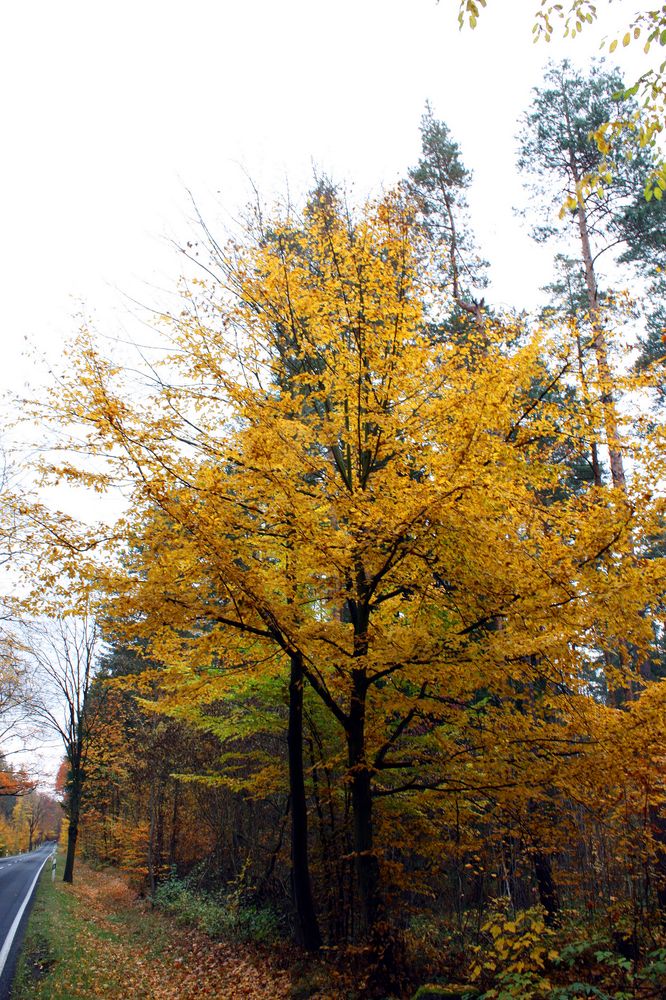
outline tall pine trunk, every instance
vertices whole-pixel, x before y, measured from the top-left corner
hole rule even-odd
[[[594,336],[593,343],[601,392],[601,397],[612,482],[614,487],[624,490],[626,481],[620,445],[617,411],[612,391],[612,375],[608,355],[608,347],[604,333],[599,320],[599,300],[585,203],[580,194],[578,198],[577,217],[590,320]],[[577,189],[582,181],[572,148],[569,153],[570,172]],[[569,121],[566,126],[571,127]]]

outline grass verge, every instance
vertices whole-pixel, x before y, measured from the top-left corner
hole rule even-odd
[[[65,965],[71,956],[67,955],[66,943],[70,940],[73,917],[73,900],[71,896],[57,891],[52,879],[50,862],[43,869],[38,883],[18,964],[11,997],[36,996],[48,995],[41,992],[27,992],[30,986],[37,986],[43,978],[47,977],[54,965]],[[52,928],[58,926],[59,935],[52,934]],[[58,868],[62,867],[63,860],[59,859]],[[62,876],[62,870],[56,873]]]
[[[15,977],[11,1000],[163,1000],[194,1000],[199,997],[280,1000],[291,996],[289,973],[277,967],[268,954],[248,946],[213,940],[197,930],[176,925],[174,921],[151,909],[146,900],[138,900],[122,877],[106,872],[97,872],[78,862],[74,887],[62,884],[62,862],[59,858],[56,882],[52,884],[50,864],[46,866],[39,883]]]

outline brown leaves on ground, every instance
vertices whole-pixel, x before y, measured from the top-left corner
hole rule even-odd
[[[124,879],[115,874],[94,872],[80,864],[77,881],[71,890],[79,902],[78,913],[81,923],[79,946],[96,971],[94,988],[71,995],[78,997],[129,998],[133,1000],[193,1000],[204,997],[220,1000],[280,1000],[291,995],[289,972],[276,967],[269,955],[244,944],[215,941],[198,931],[180,927],[164,916],[152,910],[146,900],[138,900]],[[122,992],[114,992],[121,984]]]

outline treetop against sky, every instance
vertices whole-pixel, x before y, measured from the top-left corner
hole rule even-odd
[[[493,301],[506,305],[535,306],[540,285],[549,279],[549,260],[530,245],[511,209],[525,200],[514,167],[514,132],[547,59],[565,54],[582,66],[598,51],[601,38],[627,19],[627,4],[605,5],[597,22],[572,41],[554,38],[550,45],[531,43],[534,3],[512,3],[509,18],[503,4],[488,4],[474,32],[458,30],[456,4],[424,0],[336,4],[335,11],[294,0],[278,6],[263,1],[249,7],[204,1],[186,15],[174,5],[147,2],[137,9],[121,3],[108,12],[76,1],[58,14],[48,3],[38,4],[38,18],[17,5],[9,12],[5,38],[11,38],[0,69],[4,91],[14,95],[3,112],[11,155],[3,160],[0,193],[5,239],[1,266],[7,293],[3,313],[6,349],[2,378],[8,388],[35,374],[35,356],[20,361],[26,338],[52,362],[84,313],[92,316],[107,336],[151,342],[145,326],[151,309],[166,310],[182,263],[168,241],[184,244],[196,229],[186,189],[190,189],[209,223],[224,229],[251,195],[248,175],[269,201],[289,186],[294,196],[311,186],[312,165],[349,185],[353,199],[395,182],[417,158],[419,121],[426,99],[449,126],[475,176],[469,203],[484,254],[492,263]],[[635,45],[615,51],[630,82],[641,68],[640,52]],[[44,266],[30,265],[37,255]]]

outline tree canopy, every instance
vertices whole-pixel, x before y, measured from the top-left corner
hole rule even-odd
[[[642,197],[642,174],[657,163],[650,150],[621,163],[612,189],[581,183],[603,168],[604,155],[589,136],[606,121],[618,80],[599,66],[586,76],[552,66],[524,121],[521,160],[571,224],[578,259],[560,258],[565,307],[542,309],[539,319],[493,310],[477,295],[485,280],[465,210],[470,177],[451,131],[427,108],[421,124],[421,157],[401,184],[364,204],[350,204],[330,181],[319,180],[302,204],[257,214],[239,235],[222,244],[204,227],[211,258],[181,283],[178,307],[158,317],[164,350],[149,364],[129,369],[88,327],[71,343],[51,389],[24,407],[48,431],[52,448],[40,458],[41,481],[125,497],[124,511],[114,524],[84,523],[51,509],[34,494],[5,491],[14,559],[22,555],[24,593],[12,605],[25,624],[21,653],[65,699],[64,718],[35,690],[32,707],[60,734],[67,758],[68,876],[78,839],[90,857],[124,867],[158,903],[213,889],[203,908],[228,924],[289,928],[298,945],[314,953],[328,945],[364,962],[360,990],[380,997],[403,989],[400,950],[427,951],[432,968],[491,997],[564,999],[580,986],[562,971],[588,961],[581,926],[617,923],[617,949],[658,949],[640,970],[656,968],[666,917],[666,837],[663,757],[664,537],[666,462],[663,421],[651,405],[663,390],[659,361],[635,364],[618,358],[618,297],[601,287],[597,257],[616,245],[618,263],[657,280],[662,199]],[[626,967],[618,964],[583,984],[582,993],[621,988]],[[419,939],[417,917],[450,937]]]

